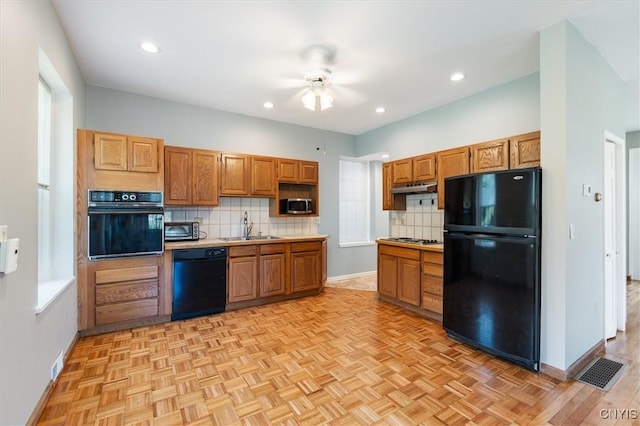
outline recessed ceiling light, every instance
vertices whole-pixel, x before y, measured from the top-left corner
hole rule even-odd
[[[271,102],[268,101],[263,104],[264,108],[268,109],[272,109],[274,106],[275,105]]]
[[[450,76],[450,80],[456,82],[454,81],[459,81],[465,78],[465,74],[458,72],[456,72]]]
[[[382,113],[386,111],[387,110],[383,107],[377,107],[375,110],[376,113]]]
[[[160,49],[154,44],[150,42],[143,42],[140,44],[140,48],[145,51],[149,53],[159,53]]]

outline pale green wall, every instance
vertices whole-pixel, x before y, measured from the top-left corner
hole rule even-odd
[[[542,31],[540,41],[541,130],[542,134],[541,161],[543,167],[542,298],[542,332],[541,359],[545,363],[564,371],[580,357],[603,339],[604,251],[603,203],[596,203],[592,197],[582,197],[582,184],[591,184],[594,192],[603,192],[604,130],[624,139],[624,85],[615,72],[602,57],[578,32],[569,22],[561,22]],[[575,228],[575,238],[570,240],[568,230],[571,223]]]
[[[87,127],[91,129],[158,137],[164,139],[165,144],[233,152],[268,155],[319,161],[320,215],[319,233],[331,235],[328,241],[328,276],[333,277],[376,269],[376,257],[362,254],[365,248],[338,248],[338,161],[340,156],[355,156],[355,136],[326,131],[194,106],[103,88],[89,86],[87,98]]]
[[[20,251],[17,271],[0,277],[0,425],[24,425],[43,393],[49,381],[50,368],[61,350],[67,351],[77,331],[77,286],[73,284],[40,315],[33,313],[37,302],[37,207],[36,184],[38,59],[40,45],[73,96],[74,127],[84,127],[85,117],[85,84],[51,2],[47,1],[4,1],[0,3],[0,224],[9,225],[9,237],[20,237]],[[74,151],[74,138],[67,142],[68,153]],[[74,169],[74,155],[67,160],[69,168]],[[73,185],[68,190],[72,196],[74,189]]]

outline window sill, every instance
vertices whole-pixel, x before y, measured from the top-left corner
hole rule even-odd
[[[360,242],[344,243],[339,243],[339,247],[342,248],[356,247],[365,246],[370,246],[375,245],[375,241],[364,241]]]
[[[65,278],[38,283],[38,302],[35,311],[36,314],[40,314],[45,311],[48,306],[72,284],[76,279],[76,277],[72,277],[68,278]]]

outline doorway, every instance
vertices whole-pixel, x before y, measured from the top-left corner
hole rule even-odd
[[[624,331],[626,320],[626,220],[625,161],[625,141],[606,131],[604,137],[604,176],[603,189],[604,251],[604,327],[606,339],[615,337],[617,330]]]

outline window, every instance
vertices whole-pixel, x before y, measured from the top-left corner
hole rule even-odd
[[[67,287],[74,281],[75,260],[74,229],[75,212],[74,205],[75,174],[74,161],[73,114],[73,98],[50,61],[41,48],[39,58],[38,105],[37,178],[37,227],[38,285],[36,313],[40,313]]]
[[[370,166],[370,162],[353,159],[341,159],[339,164],[339,246],[349,246],[371,244],[370,237]]]
[[[41,77],[38,86],[38,147],[37,152],[38,160],[37,164],[38,168],[37,174],[38,184],[37,192],[38,194],[38,273],[39,281],[46,281],[52,276],[51,265],[52,256],[51,235],[52,231],[51,222],[50,188],[51,146],[51,100],[52,96],[50,88]]]

